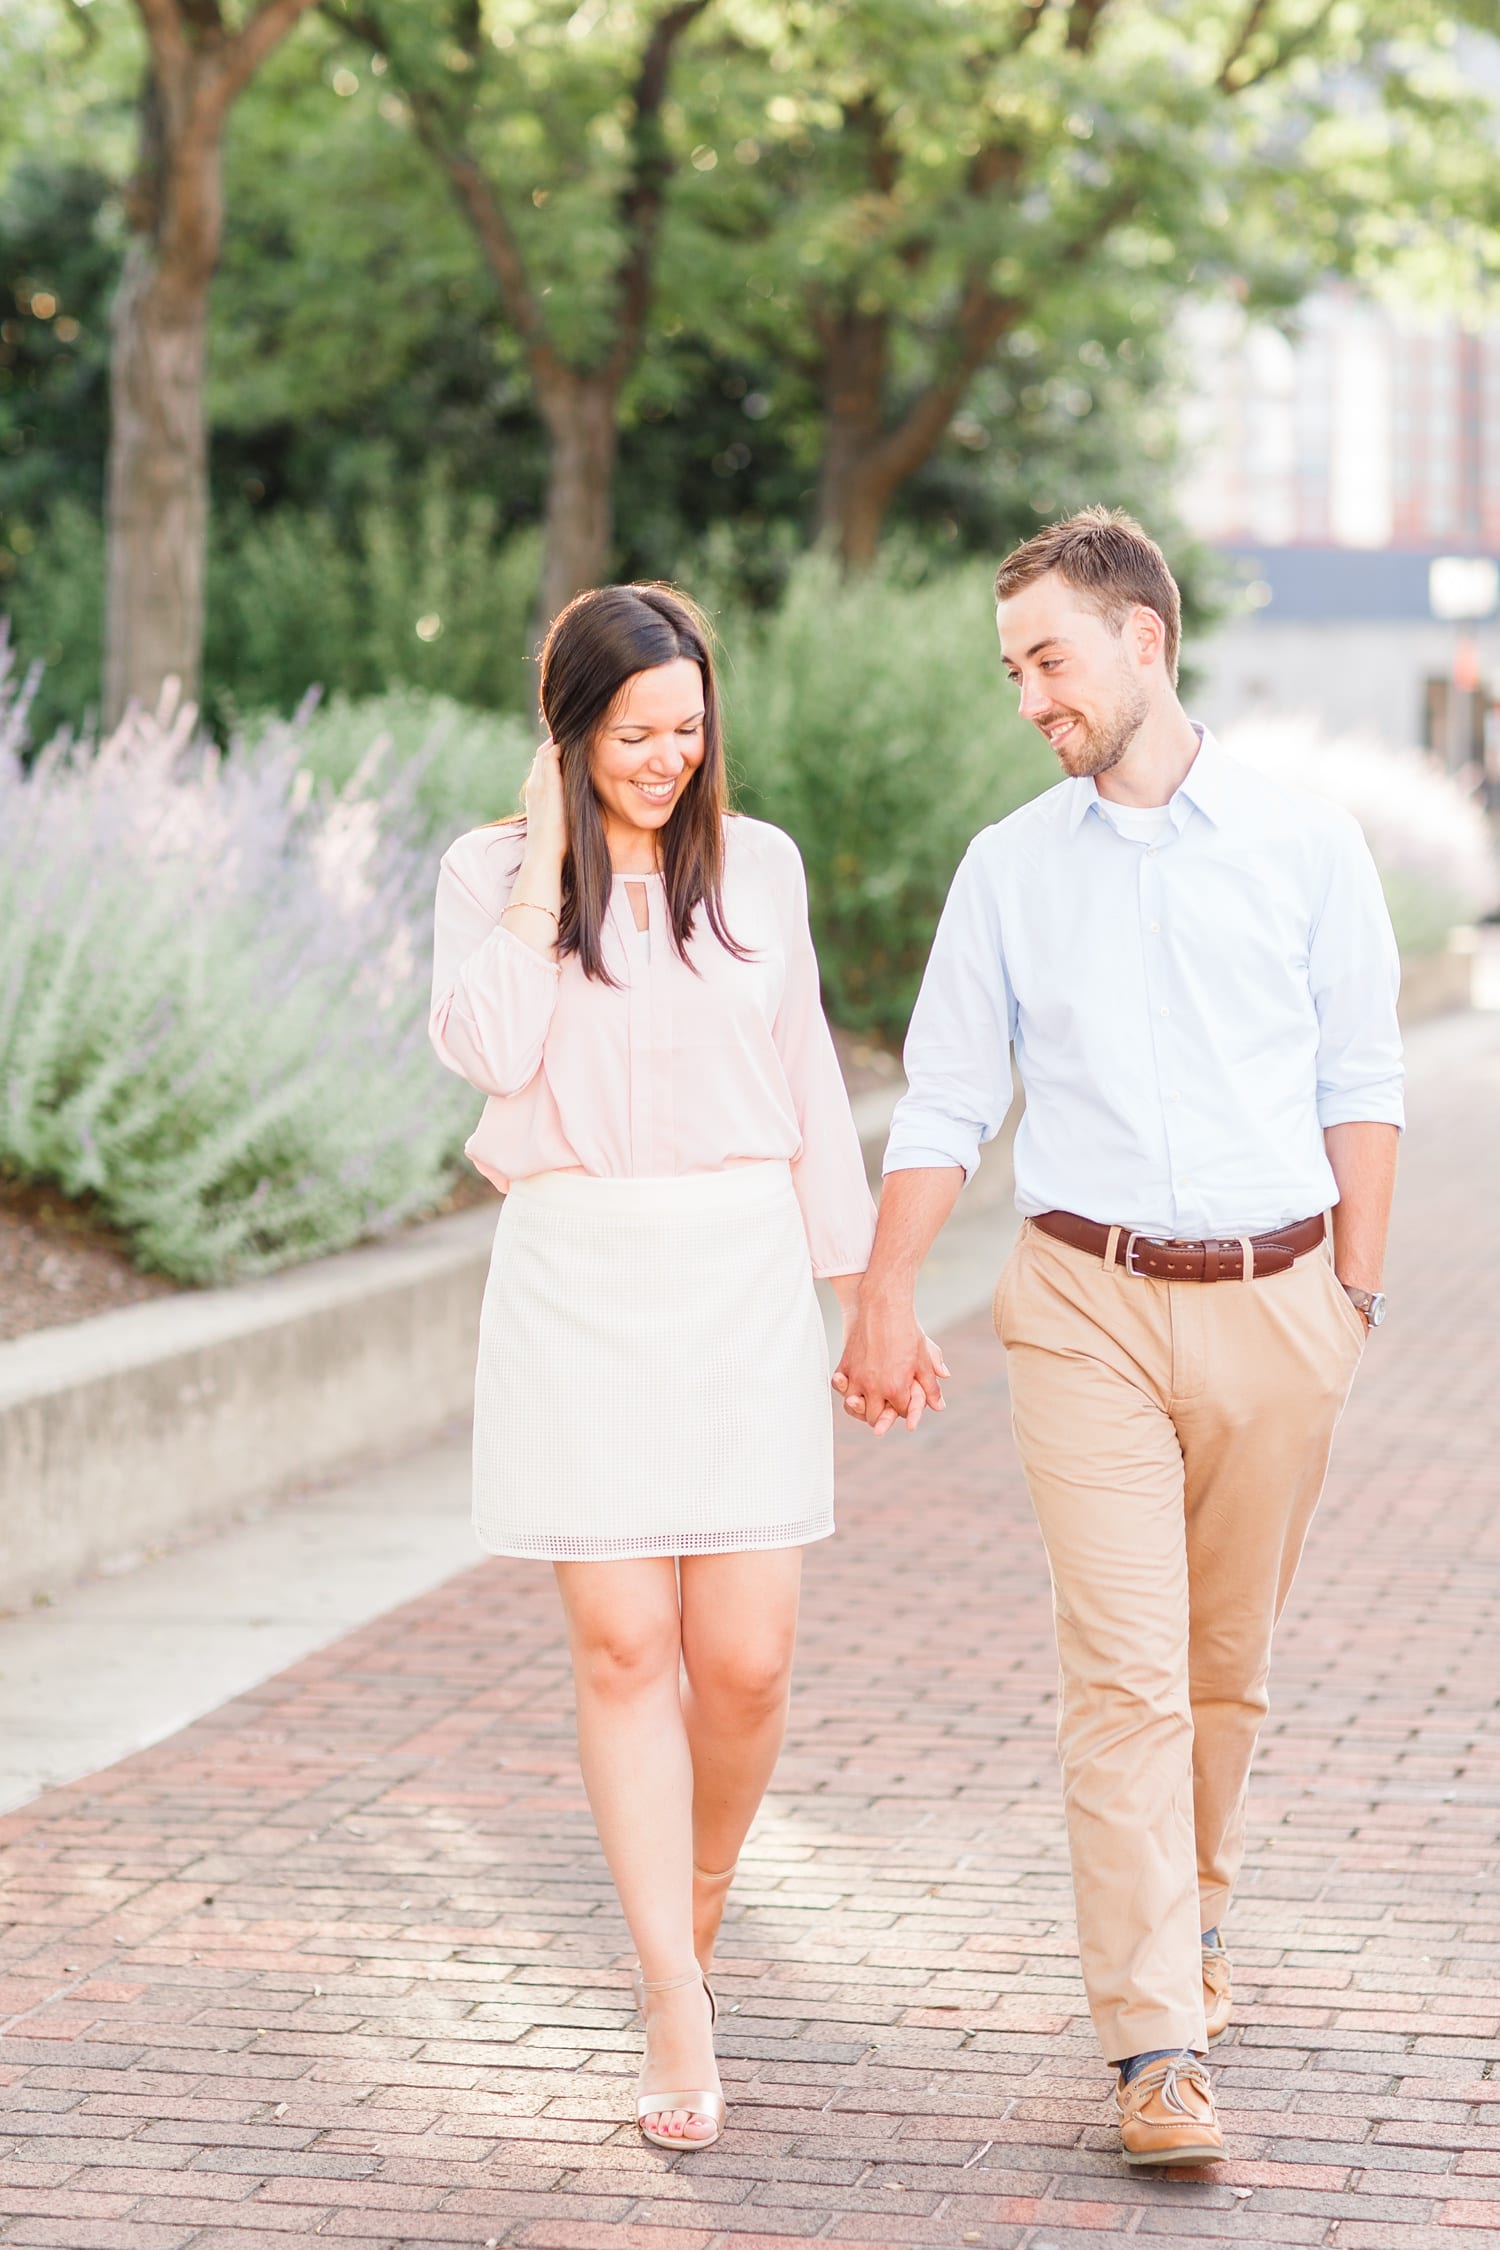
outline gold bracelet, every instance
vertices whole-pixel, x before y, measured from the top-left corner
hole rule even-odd
[[[512,910],[521,909],[541,912],[546,915],[560,928],[560,917],[558,913],[537,902],[520,900],[510,902],[502,912],[501,919]]]

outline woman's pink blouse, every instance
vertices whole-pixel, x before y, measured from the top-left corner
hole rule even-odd
[[[574,955],[553,964],[498,921],[519,871],[525,837],[523,823],[480,829],[459,838],[443,859],[437,895],[431,1038],[442,1062],[489,1098],[466,1154],[497,1187],[550,1170],[580,1170],[603,1178],[711,1172],[742,1161],[789,1159],[816,1274],[863,1272],[876,1217],[849,1102],[821,1005],[801,861],[793,842],[775,827],[738,816],[725,821],[724,916],[731,935],[751,956],[740,962],[719,944],[700,911],[685,963],[671,945],[661,878],[643,877],[649,909],[649,949],[639,939],[624,878],[616,877],[602,946],[615,986],[587,978]]]

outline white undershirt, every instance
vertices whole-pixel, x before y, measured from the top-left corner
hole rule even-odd
[[[1171,825],[1170,806],[1138,807],[1119,803],[1102,797],[1098,799],[1098,811],[1123,838],[1139,844],[1148,845],[1161,841]]]

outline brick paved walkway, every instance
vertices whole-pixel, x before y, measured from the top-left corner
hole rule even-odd
[[[1500,2240],[1500,1940],[1494,1887],[1500,1543],[1497,1539],[1500,1024],[1417,1094],[1391,1284],[1399,1313],[1371,1351],[1282,1639],[1242,1898],[1229,1925],[1247,2005],[1217,2061],[1234,2160],[1213,2174],[1151,2183],[1120,2167],[1076,1974],[1052,1750],[1053,1672],[1040,1548],[1006,1442],[1001,1359],[979,1323],[952,1343],[956,1404],[913,1450],[847,1437],[840,1539],[812,1553],[792,1743],[755,1841],[726,1941],[721,2042],[732,2124],[720,2148],[692,2160],[658,2157],[625,2128],[637,2047],[624,1989],[623,1945],[571,1761],[568,1693],[549,1579],[540,1568],[486,1564],[247,1695],[167,1743],[0,1823],[10,1883],[0,1976],[0,2243],[77,2250],[259,2250],[279,2235],[378,2250],[499,2243],[537,2250],[784,2250],[814,2239],[873,2249],[1096,2245],[1115,2236],[1396,2250]]]

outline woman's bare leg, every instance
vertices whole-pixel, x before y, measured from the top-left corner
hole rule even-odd
[[[566,1616],[576,1684],[580,1767],[604,1852],[646,1981],[678,1978],[693,1968],[692,1879],[694,1774],[680,1691],[681,1628],[675,1560],[667,1557],[554,1565]],[[705,1994],[692,1986],[647,1997],[652,2082],[671,2089],[718,2087]],[[686,2140],[711,2137],[712,2125],[684,2111],[648,2119],[655,2130],[681,2133]]]
[[[684,1704],[692,1767],[692,1858],[695,1866],[709,1876],[732,1868],[772,1775],[784,1735],[796,1633],[803,1552],[800,1548],[683,1557],[681,1563],[681,1637],[687,1683]],[[694,1918],[694,1944],[707,1974],[728,1893],[728,1884],[699,1883]]]

